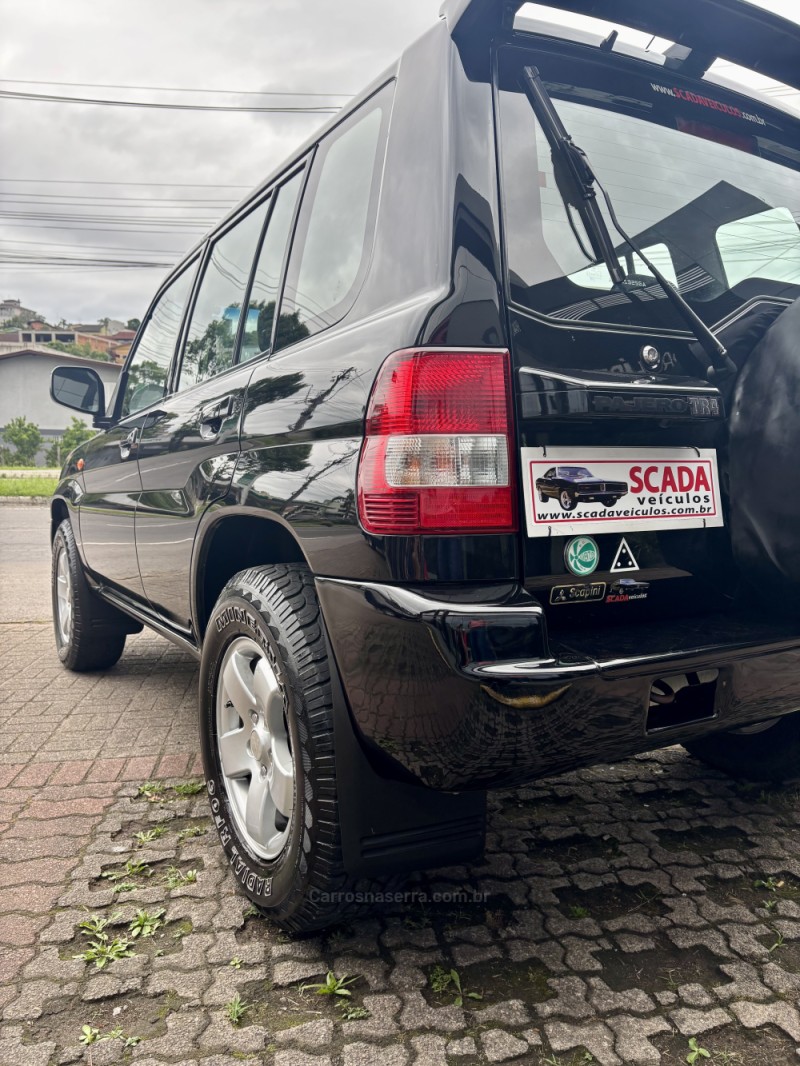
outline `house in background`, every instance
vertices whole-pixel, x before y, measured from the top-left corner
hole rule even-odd
[[[0,342],[0,430],[13,419],[21,415],[37,425],[45,438],[45,448],[61,436],[75,414],[50,399],[50,380],[53,369],[58,366],[83,366],[93,368],[104,382],[107,403],[115,388],[122,367],[118,364],[83,358],[36,345],[21,346],[17,344]]]
[[[112,351],[115,362],[116,361],[122,362],[129,352],[136,335],[136,330],[123,329],[111,334],[110,339],[114,344]]]
[[[105,319],[101,322],[97,323],[72,323],[72,328],[81,333],[88,333],[104,335],[109,335],[122,330],[126,329],[126,323],[112,319]]]
[[[88,345],[92,350],[108,355],[113,362],[122,362],[130,347],[130,342],[118,341],[115,337],[91,333],[87,334],[71,329],[56,328],[32,322],[28,328],[0,331],[0,344],[15,344],[20,347],[33,345],[35,347],[54,342]]]
[[[24,307],[19,299],[3,299],[0,303],[0,324],[18,317],[26,319],[33,319],[36,315],[36,311],[29,308]]]

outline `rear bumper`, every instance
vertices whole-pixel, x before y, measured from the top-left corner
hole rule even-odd
[[[542,606],[517,586],[437,591],[319,578],[316,585],[356,732],[428,786],[449,791],[513,786],[580,766],[617,760],[633,754],[800,709],[800,629],[746,615],[710,616],[626,630],[615,626],[574,635],[568,643],[549,642]],[[675,674],[718,670],[711,701],[697,720],[670,724],[668,712],[649,719],[651,687],[656,680]]]

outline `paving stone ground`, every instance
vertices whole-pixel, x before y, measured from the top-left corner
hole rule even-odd
[[[800,800],[796,787],[765,791],[724,780],[674,748],[609,767],[593,768],[492,797],[486,861],[411,879],[407,901],[312,939],[291,940],[254,914],[236,888],[210,824],[197,753],[196,664],[154,635],[132,637],[120,664],[104,674],[70,676],[58,663],[46,617],[47,510],[4,508],[0,515],[0,596],[18,545],[32,583],[24,596],[3,602],[0,659],[0,1066],[50,1066],[85,1063],[317,1066],[452,1066],[499,1063],[563,1066],[685,1063],[692,1039],[710,1055],[697,1063],[769,1066],[797,1061],[800,1042]],[[320,982],[328,971],[353,977],[350,997],[322,997],[302,985]],[[128,939],[130,954],[101,967],[74,956]],[[159,922],[152,936],[130,934],[138,910]],[[247,1009],[236,1027],[225,1010],[237,994]],[[80,1043],[83,1025],[98,1033],[90,1045]]]

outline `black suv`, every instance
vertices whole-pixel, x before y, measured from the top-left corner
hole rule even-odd
[[[716,55],[797,85],[798,28],[738,0],[681,0],[661,5],[609,0],[603,14],[680,43],[663,55],[547,24],[514,21],[515,2],[447,0],[441,20],[187,255],[156,293],[110,401],[90,368],[57,369],[51,386],[55,400],[92,415],[99,434],[69,455],[52,505],[53,599],[58,654],[69,670],[107,669],[121,656],[127,635],[148,626],[199,658],[202,748],[211,809],[234,873],[253,902],[290,931],[320,928],[409,870],[470,860],[483,847],[485,791],[679,742],[713,765],[755,777],[777,778],[796,769],[799,751],[800,625],[760,606],[737,549],[732,435],[748,405],[736,390],[743,356],[787,321],[800,294],[797,118],[703,73]],[[540,503],[536,479],[562,467],[581,468],[613,487],[614,501],[576,498],[569,510]],[[586,12],[596,5],[564,0],[561,7]],[[636,584],[636,595],[619,595],[623,578]]]

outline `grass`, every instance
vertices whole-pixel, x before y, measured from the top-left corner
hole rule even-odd
[[[143,846],[163,836],[166,832],[166,827],[162,825],[157,825],[150,829],[136,833],[135,840],[138,846]]]
[[[0,497],[20,497],[39,496],[50,497],[56,488],[59,479],[53,478],[32,476],[19,478],[0,477]]]
[[[194,869],[190,869],[184,873],[174,866],[170,866],[167,872],[166,879],[167,888],[175,889],[187,884],[197,883],[197,871]]]
[[[131,948],[131,943],[127,938],[119,937],[110,940],[107,934],[101,932],[82,953],[72,956],[87,962],[94,962],[97,969],[102,969],[109,963],[124,958],[132,957],[135,953]]]
[[[180,843],[187,839],[200,836],[205,835],[207,831],[206,827],[198,826],[190,826],[180,831],[177,835],[177,842]]]
[[[359,980],[359,976],[352,976],[344,975],[340,978],[336,977],[333,971],[328,971],[324,982],[320,983],[304,984],[300,986],[300,990],[301,994],[308,990],[314,991],[317,995],[350,997],[351,993],[347,986]]]
[[[153,936],[156,931],[163,923],[161,919],[165,913],[164,908],[159,908],[151,913],[144,909],[137,910],[135,915],[129,926],[129,931],[133,939],[139,936],[145,938]]]
[[[137,795],[142,796],[150,800],[155,798],[164,792],[164,785],[158,782],[147,781],[138,787]]]
[[[245,1014],[249,1009],[249,1005],[242,1000],[238,991],[234,996],[225,1006],[224,1010],[228,1019],[233,1026],[237,1026]]]
[[[448,971],[437,965],[429,976],[429,983],[433,992],[440,995],[446,994],[452,995],[455,1007],[462,1007],[464,998],[475,1000],[483,1000],[483,995],[476,992],[465,992],[462,987],[461,979],[459,974],[454,968]]]
[[[173,786],[174,793],[180,796],[189,796],[196,795],[204,790],[204,783],[200,781],[192,781],[190,782],[180,783]]]

